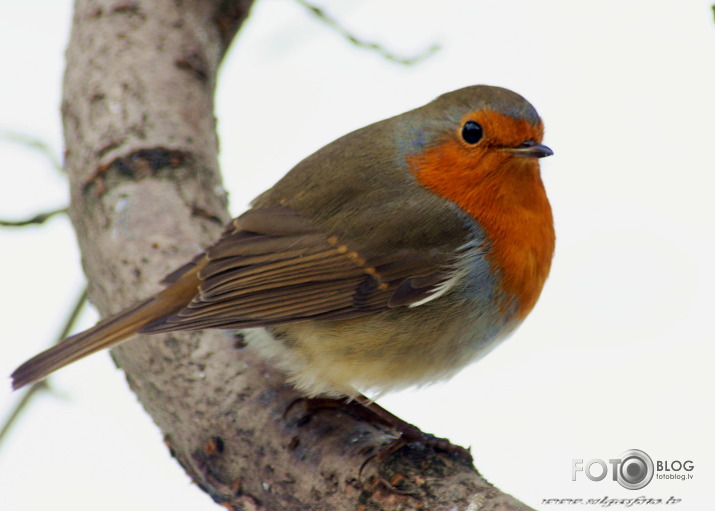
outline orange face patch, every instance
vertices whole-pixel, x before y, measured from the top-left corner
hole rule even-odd
[[[445,135],[443,141],[408,159],[408,164],[420,184],[429,190],[457,204],[475,219],[484,230],[491,244],[487,259],[501,275],[500,283],[503,291],[516,297],[519,301],[518,315],[523,318],[535,305],[549,271],[555,243],[552,214],[540,176],[538,160],[534,158],[517,157],[505,149],[518,147],[525,141],[541,142],[543,135],[543,125],[533,126],[524,120],[519,120],[491,111],[476,111],[465,116],[456,131]],[[469,119],[482,125],[483,137],[478,143],[469,144],[461,139],[461,128]]]

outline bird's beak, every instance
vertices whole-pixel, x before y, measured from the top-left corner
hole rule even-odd
[[[552,150],[546,145],[532,141],[526,141],[521,146],[514,148],[504,148],[504,150],[517,157],[538,158],[548,157],[554,154]]]

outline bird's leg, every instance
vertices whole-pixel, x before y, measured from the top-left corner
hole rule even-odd
[[[410,443],[414,442],[448,452],[457,454],[472,462],[472,457],[470,451],[460,446],[452,444],[448,439],[442,438],[423,432],[415,426],[401,419],[363,395],[359,394],[352,399],[319,397],[315,398],[298,398],[289,405],[284,413],[285,419],[298,403],[303,404],[305,413],[298,421],[299,425],[308,422],[314,413],[324,410],[343,410],[366,421],[376,423],[399,433],[399,437],[383,447],[377,455],[378,458],[384,458]]]
[[[326,397],[299,397],[291,402],[286,408],[283,414],[284,420],[287,420],[289,415],[298,404],[303,405],[303,414],[299,420],[298,418],[298,425],[305,424],[310,421],[310,417],[316,413],[323,410],[337,410],[343,408],[345,408],[348,403],[343,399],[339,399]]]
[[[361,413],[363,417],[374,420],[400,433],[400,437],[386,446],[385,452],[381,452],[378,456],[383,457],[397,451],[402,447],[410,443],[415,442],[444,451],[458,454],[472,462],[472,457],[469,450],[457,445],[452,444],[448,439],[437,437],[428,433],[423,432],[415,426],[399,418],[373,401],[362,395],[358,395],[352,402],[360,406],[352,408],[357,412]],[[365,412],[369,412],[366,416]]]

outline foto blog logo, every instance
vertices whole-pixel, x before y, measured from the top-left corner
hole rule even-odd
[[[584,464],[583,459],[572,459],[572,481],[576,481],[578,476],[582,473],[590,480],[596,482],[604,480],[610,472],[613,480],[618,482],[622,487],[632,490],[638,490],[648,485],[657,471],[659,479],[679,479],[683,480],[692,478],[692,474],[678,474],[682,471],[691,472],[694,467],[693,461],[658,461],[655,465],[649,455],[643,451],[636,449],[631,449],[622,453],[620,457],[611,459],[607,462],[601,459],[592,459]],[[670,474],[660,474],[666,471]]]

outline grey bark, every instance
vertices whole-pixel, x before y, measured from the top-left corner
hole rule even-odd
[[[71,183],[71,215],[80,244],[92,302],[103,315],[111,314],[160,289],[160,279],[216,239],[228,217],[218,166],[213,99],[217,69],[230,42],[248,14],[253,0],[153,0],[149,1],[77,0],[68,52],[63,97],[66,161]],[[229,509],[301,510],[384,509],[479,509],[524,510],[528,508],[488,484],[466,460],[419,445],[409,445],[383,461],[375,458],[363,465],[379,447],[395,439],[392,433],[340,409],[304,413],[297,395],[278,371],[243,348],[239,337],[222,331],[140,337],[113,350],[113,357],[146,410],[164,434],[169,451],[203,491]]]

